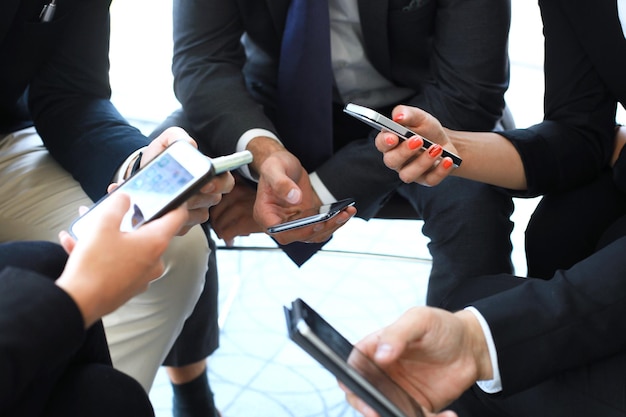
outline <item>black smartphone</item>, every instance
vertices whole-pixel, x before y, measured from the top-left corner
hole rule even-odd
[[[349,103],[344,107],[344,112],[356,118],[381,131],[387,131],[395,134],[402,139],[407,139],[417,135],[417,134],[372,109],[351,103]],[[457,155],[444,149],[441,157],[450,157],[457,168],[463,160]],[[424,140],[423,149],[427,149],[434,144],[433,142],[422,136],[418,135]]]
[[[382,417],[424,417],[421,406],[407,393],[390,378],[387,374],[356,348],[307,304],[299,298],[292,302],[291,307],[284,307],[289,337],[330,372],[349,389],[363,400]]]
[[[331,204],[323,205],[319,208],[306,210],[301,212],[296,215],[297,218],[283,223],[272,226],[267,229],[268,233],[273,234],[307,226],[317,223],[326,221],[334,217],[346,208],[355,204],[355,200],[348,198],[350,199],[343,199]]]
[[[227,171],[239,167],[252,161],[252,154],[248,151],[239,152],[234,154],[216,158],[208,158],[186,141],[176,141],[169,146],[161,153],[125,181],[112,192],[125,192],[131,197],[131,207],[122,220],[121,231],[131,231],[179,206],[215,176]],[[69,228],[69,232],[76,240],[92,227],[93,221],[99,214],[100,203],[111,194],[108,194],[97,202],[84,214],[73,221]]]

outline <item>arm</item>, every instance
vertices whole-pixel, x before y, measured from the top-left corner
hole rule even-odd
[[[459,170],[445,170],[440,166],[432,170],[433,162],[422,156],[405,166],[407,160],[421,152],[409,149],[408,142],[397,145],[397,140],[388,134],[379,135],[376,142],[378,149],[385,153],[385,162],[391,168],[399,171],[403,180],[435,185],[448,175],[453,174],[517,190],[526,190],[525,195],[538,195],[549,192],[567,190],[586,182],[607,167],[614,149],[615,98],[598,69],[599,64],[592,59],[594,54],[588,50],[591,46],[581,41],[571,29],[578,23],[569,21],[556,3],[549,2],[542,5],[546,39],[545,75],[546,79],[545,106],[545,121],[527,129],[500,132],[511,144],[507,144],[493,134],[444,131],[436,120],[402,109],[394,110],[394,117],[406,116],[404,120],[395,119],[413,127],[417,132],[458,152],[464,161]],[[481,139],[490,141],[481,144]]]
[[[147,289],[150,282],[162,274],[164,267],[161,257],[173,237],[186,220],[187,214],[185,208],[179,208],[131,233],[120,232],[120,223],[130,204],[129,197],[120,193],[112,196],[103,203],[104,213],[94,225],[93,230],[78,242],[73,241],[67,232],[61,232],[60,237],[62,245],[70,255],[63,271],[55,282],[34,272],[13,268],[4,268],[0,273],[0,288],[6,296],[0,297],[0,370],[0,386],[5,394],[0,399],[0,410],[10,410],[13,404],[21,400],[23,392],[38,385],[34,382],[44,374],[50,378],[60,376],[83,343],[85,331],[104,315],[113,311],[135,295]],[[29,393],[36,399],[38,392]]]
[[[173,60],[174,90],[178,99],[182,104],[201,149],[206,145],[215,155],[222,155],[234,152],[237,141],[246,132],[252,129],[264,129],[276,133],[274,126],[265,115],[262,107],[249,94],[242,73],[245,61],[245,53],[241,43],[241,37],[244,32],[244,23],[242,13],[235,3],[212,0],[193,1],[189,0],[175,0],[173,4],[174,55]],[[257,171],[262,159],[256,155],[252,167]],[[262,22],[270,17],[258,15],[258,20]],[[263,142],[271,144],[272,138],[263,138]]]
[[[395,83],[413,88],[418,93],[402,102],[427,110],[434,115],[447,127],[481,131],[492,131],[502,114],[509,75],[507,42],[510,19],[510,6],[507,1],[479,0],[446,0],[435,2],[425,2],[423,6],[412,12],[390,11],[387,20],[389,36],[385,51],[376,50],[373,45],[367,44],[369,34],[375,30],[367,20],[362,21],[366,49],[371,61],[381,73]],[[383,198],[400,184],[398,178],[390,175],[368,139],[349,144],[317,170],[322,181],[337,198],[352,196],[359,202],[359,216],[369,217],[375,214]],[[345,167],[367,166],[367,170],[349,170]],[[362,190],[363,182],[368,184],[368,190]],[[382,57],[390,55],[388,64]]]
[[[559,272],[550,280],[531,279],[516,288],[473,303],[489,323],[498,353],[498,359],[504,394],[517,392],[567,370],[584,366],[624,350],[626,343],[626,335],[616,330],[622,328],[626,310],[624,299],[626,284],[623,279],[626,269],[623,254],[626,249],[626,238],[621,238],[568,270]],[[532,347],[534,355],[521,355]],[[542,349],[536,348],[539,339]]]
[[[429,40],[432,44],[427,60],[430,62],[429,71],[422,75],[425,79],[420,82],[420,92],[404,103],[421,108],[433,114],[448,128],[475,131],[492,131],[500,119],[505,106],[504,95],[508,87],[509,78],[508,37],[511,15],[510,2],[498,0],[439,0],[437,4],[437,12],[432,16],[434,28],[432,36]],[[412,62],[413,69],[424,65],[419,62]]]
[[[48,278],[33,272],[20,269],[6,268],[0,274],[0,289],[4,295],[0,300],[0,332],[3,336],[0,340],[0,388],[4,394],[0,398],[0,414],[4,414],[12,408],[14,402],[19,400],[25,391],[31,389],[34,378],[41,378],[42,369],[51,370],[66,363],[70,355],[80,347],[85,333],[83,319],[78,308],[71,298]]]
[[[97,199],[106,193],[107,188],[119,166],[133,151],[148,144],[148,140],[136,129],[129,125],[110,102],[110,89],[108,77],[109,1],[78,2],[55,24],[62,25],[63,34],[38,73],[31,81],[29,92],[29,105],[37,128],[45,144],[55,159],[78,180],[92,199]]]

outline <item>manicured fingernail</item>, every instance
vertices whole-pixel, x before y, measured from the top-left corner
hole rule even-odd
[[[442,145],[435,144],[431,146],[428,151],[430,156],[434,158],[440,156],[443,150],[441,146]]]
[[[409,149],[414,150],[422,147],[423,146],[423,142],[422,138],[418,136],[414,136],[408,140],[408,145]]]
[[[396,115],[395,118],[396,121],[400,121],[404,120],[405,116],[403,113],[400,113]]]
[[[386,144],[390,146],[392,146],[396,143],[394,138],[390,136],[387,136],[385,139]]]
[[[300,193],[298,189],[291,189],[288,194],[287,197],[287,201],[292,204],[297,204],[299,201]]]
[[[452,167],[453,163],[450,159],[444,159],[442,163],[444,169],[450,169],[448,168]]]
[[[382,344],[377,347],[377,349],[375,353],[375,358],[378,359],[383,359],[387,357],[391,354],[392,349],[391,345],[387,344]]]

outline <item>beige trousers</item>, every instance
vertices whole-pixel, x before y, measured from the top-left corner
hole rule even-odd
[[[149,391],[157,371],[182,328],[185,320],[191,313],[204,284],[209,252],[207,240],[201,227],[194,227],[186,235],[174,238],[164,257],[166,271],[162,277],[154,281],[146,292],[134,298],[117,310],[103,319],[114,366],[135,378]],[[25,240],[45,240],[58,242],[57,235],[60,230],[66,230],[71,222],[78,214],[78,206],[90,206],[92,202],[79,185],[47,152],[34,128],[29,128],[0,139],[0,171],[2,178],[0,182],[0,241]]]

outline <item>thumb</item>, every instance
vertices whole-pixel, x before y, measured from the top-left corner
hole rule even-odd
[[[177,235],[181,228],[187,221],[189,216],[186,204],[185,202],[184,204],[156,219],[142,225],[136,232],[140,232],[143,234],[153,234],[157,236],[165,236],[170,239]]]
[[[302,192],[296,183],[288,174],[287,170],[277,164],[276,166],[273,166],[265,172],[265,179],[267,186],[271,189],[272,194],[282,199],[287,203],[291,205],[298,205],[302,200]]]

